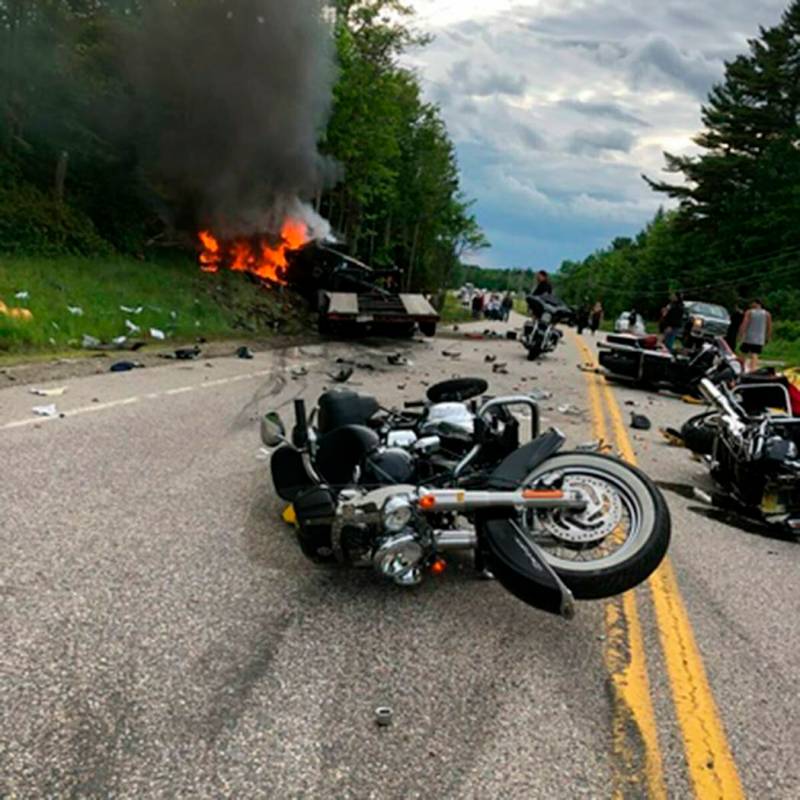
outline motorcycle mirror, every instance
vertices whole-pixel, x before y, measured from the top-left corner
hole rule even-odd
[[[277,446],[286,440],[286,429],[279,415],[275,412],[269,412],[262,417],[261,422],[261,438],[264,445],[271,448]]]

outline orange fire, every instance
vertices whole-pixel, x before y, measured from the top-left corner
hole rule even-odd
[[[202,249],[199,259],[201,268],[204,272],[215,273],[223,266],[235,271],[248,272],[270,282],[286,285],[287,253],[300,248],[310,240],[307,224],[299,220],[287,219],[282,227],[279,242],[264,236],[236,239],[229,242],[221,242],[209,231],[201,231],[198,235]]]

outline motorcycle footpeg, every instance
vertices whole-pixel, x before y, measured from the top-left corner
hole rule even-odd
[[[488,520],[485,524],[484,549],[485,565],[503,587],[525,603],[541,610],[570,619],[575,616],[575,604],[573,594],[548,563],[541,548],[522,529],[513,518]]]

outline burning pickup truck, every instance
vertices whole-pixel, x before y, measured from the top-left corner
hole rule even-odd
[[[320,333],[377,333],[402,336],[412,335],[417,327],[424,336],[435,336],[439,315],[423,295],[399,291],[403,272],[398,269],[374,269],[340,250],[317,242],[312,242],[290,253],[286,274],[289,284],[306,297],[318,314]]]

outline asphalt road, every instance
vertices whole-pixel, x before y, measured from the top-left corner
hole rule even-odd
[[[620,409],[632,400],[656,425],[631,440],[641,466],[664,485],[674,521],[670,558],[708,685],[681,684],[675,669],[692,669],[691,653],[673,651],[655,590],[643,586],[627,600],[638,608],[641,643],[629,618],[619,647],[627,658],[646,657],[646,690],[631,693],[628,672],[611,657],[610,603],[583,603],[570,623],[527,608],[494,583],[479,580],[465,561],[411,592],[388,585],[371,573],[319,569],[303,558],[271,492],[266,463],[259,459],[258,418],[263,411],[317,398],[338,355],[374,365],[374,370],[358,369],[351,382],[389,402],[421,397],[426,384],[454,375],[485,374],[496,393],[548,389],[555,398],[543,402],[545,424],[557,425],[575,445],[594,437],[589,382],[575,367],[584,359],[573,337],[542,363],[529,364],[517,342],[466,340],[462,331],[430,342],[397,345],[333,344],[259,353],[253,361],[223,358],[56,382],[69,388],[61,398],[36,398],[22,385],[0,390],[0,797],[249,798],[566,798],[726,796],[703,791],[690,764],[705,746],[708,774],[716,776],[714,749],[728,747],[744,793],[757,799],[800,797],[800,772],[795,753],[800,734],[797,676],[800,545],[771,539],[727,519],[713,519],[685,494],[702,471],[684,452],[664,445],[655,427],[678,423],[696,410],[676,400],[615,388]],[[64,418],[34,419],[30,407],[55,401]],[[400,346],[413,362],[409,367],[389,367],[385,355]],[[394,709],[391,727],[376,727],[373,710],[383,704]],[[509,375],[491,375],[487,352],[508,363]],[[647,705],[653,706],[655,745],[646,732]],[[708,733],[717,714],[722,740]],[[557,410],[564,403],[579,408],[577,416]]]

